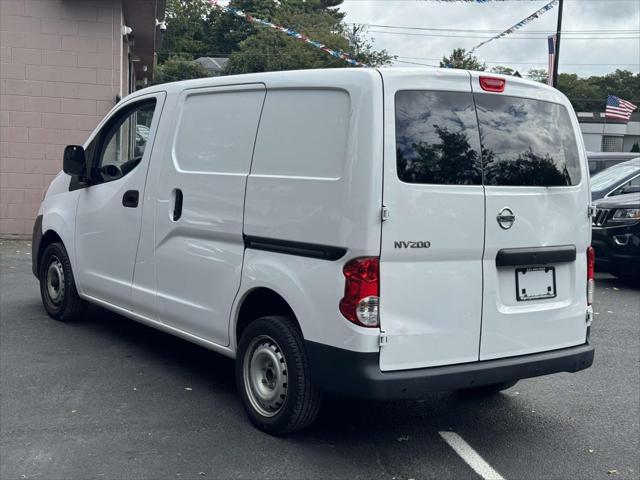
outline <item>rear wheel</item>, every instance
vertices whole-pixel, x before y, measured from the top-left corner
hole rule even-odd
[[[75,285],[70,261],[65,248],[61,243],[55,243],[46,247],[41,258],[39,268],[40,291],[43,304],[46,311],[52,318],[62,321],[68,321],[77,318],[82,312],[86,306],[86,302],[79,298]]]
[[[236,377],[237,387],[244,407],[251,421],[257,428],[272,434],[285,434],[300,430],[312,423],[319,411],[321,403],[321,393],[311,382],[308,362],[301,333],[294,323],[287,317],[272,316],[260,318],[249,325],[243,333],[239,342],[236,363]]]
[[[493,384],[476,387],[467,388],[459,391],[462,394],[468,396],[478,397],[494,395],[502,391],[510,388],[517,384],[518,380],[513,380],[515,381],[504,382]]]

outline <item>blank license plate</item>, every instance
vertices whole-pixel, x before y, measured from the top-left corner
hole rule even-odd
[[[555,267],[535,267],[531,268],[516,268],[516,297],[518,301],[529,301],[556,297],[556,292]]]

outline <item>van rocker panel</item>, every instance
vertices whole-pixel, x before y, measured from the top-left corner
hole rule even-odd
[[[311,369],[311,377],[316,385],[327,391],[356,397],[382,400],[399,399],[416,399],[428,393],[488,385],[561,372],[576,372],[590,367],[593,363],[595,348],[588,339],[586,343],[578,346],[520,356],[452,365],[388,372],[381,372],[379,365],[379,352],[363,353],[346,350],[309,341],[305,342]]]

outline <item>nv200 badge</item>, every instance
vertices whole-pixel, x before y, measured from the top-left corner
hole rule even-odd
[[[409,248],[431,248],[431,241],[394,241],[394,248],[398,249]]]

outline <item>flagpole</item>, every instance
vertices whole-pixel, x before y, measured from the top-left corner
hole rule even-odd
[[[604,150],[604,141],[606,125],[606,118],[607,120],[606,111],[606,107],[605,105],[605,109],[603,127],[602,134],[600,151],[603,152]]]
[[[553,77],[552,86],[557,89],[558,83],[558,68],[560,51],[561,35],[562,22],[563,6],[563,0],[559,0],[557,25],[556,40],[555,53],[554,62]]]

